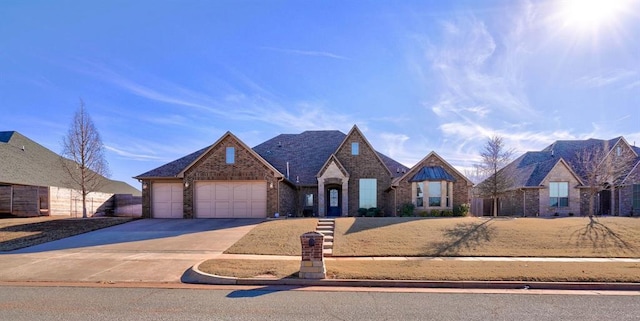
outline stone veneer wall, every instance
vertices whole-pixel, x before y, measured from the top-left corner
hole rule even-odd
[[[373,178],[377,180],[377,207],[381,208],[386,215],[390,215],[394,210],[390,208],[385,208],[388,206],[387,193],[384,191],[391,186],[391,175],[386,166],[381,161],[375,152],[369,145],[359,131],[355,130],[345,139],[344,145],[336,152],[336,156],[345,169],[349,173],[348,192],[348,215],[356,217],[359,206],[359,180],[362,178]],[[351,155],[351,144],[354,142],[359,143],[359,155]]]

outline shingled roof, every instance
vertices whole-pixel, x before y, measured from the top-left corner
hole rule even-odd
[[[607,152],[611,151],[614,147],[624,137],[618,137],[610,140],[591,139],[585,140],[560,140],[553,143],[540,151],[533,151],[527,152],[506,166],[502,170],[508,172],[513,179],[513,188],[524,187],[536,187],[540,185],[544,179],[557,163],[562,159],[567,163],[580,179],[586,179],[576,170],[578,161],[577,157],[580,151],[601,148]],[[640,147],[630,146],[639,156],[640,154]],[[638,157],[636,162],[640,161],[640,157]]]
[[[30,185],[33,186],[52,186],[68,188],[77,188],[68,178],[68,174],[64,168],[62,162],[71,162],[71,160],[63,159],[57,154],[23,135],[15,131],[1,131],[0,136],[0,178],[0,184]],[[111,180],[107,178],[102,178],[105,180],[99,192],[123,194],[141,195],[141,192],[125,182]]]
[[[346,134],[336,130],[322,130],[320,131],[306,131],[299,134],[280,134],[252,148],[260,156],[286,177],[287,173],[287,161],[289,165],[289,175],[288,180],[299,185],[313,185],[317,184],[316,176],[327,159],[335,152],[346,137]],[[137,176],[135,178],[162,178],[175,177],[211,147],[211,145],[198,151]],[[382,160],[393,175],[400,175],[407,170],[407,167],[385,155],[377,152]]]

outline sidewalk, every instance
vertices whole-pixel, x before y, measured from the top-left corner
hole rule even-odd
[[[287,278],[281,279],[259,278],[237,278],[208,274],[199,270],[199,266],[203,261],[186,271],[181,280],[185,283],[221,285],[253,285],[272,286],[277,285],[300,286],[364,287],[440,288],[475,289],[517,289],[601,291],[633,291],[640,295],[640,283],[574,282],[539,282],[517,281],[435,281],[413,280],[382,280],[330,279],[305,279]],[[325,257],[324,261],[377,261],[404,260],[409,261],[422,260],[445,261],[476,261],[499,262],[578,262],[593,263],[606,262],[640,263],[640,258],[568,258],[546,257]],[[300,260],[300,256],[250,255],[228,254],[220,254],[213,259],[279,260]]]
[[[640,263],[640,258],[573,258],[569,257],[565,258],[561,257],[403,257],[325,257],[324,261],[416,261],[422,260],[431,261],[476,261],[499,262],[566,262],[605,263],[610,262],[633,263]],[[219,254],[215,259],[275,260],[300,260],[300,256],[255,255],[233,254]]]

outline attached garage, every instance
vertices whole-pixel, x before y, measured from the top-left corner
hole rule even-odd
[[[152,214],[153,218],[183,218],[183,190],[182,183],[163,183],[157,182],[152,184]]]
[[[267,181],[197,181],[195,188],[195,217],[200,218],[262,218],[266,217],[267,211]]]

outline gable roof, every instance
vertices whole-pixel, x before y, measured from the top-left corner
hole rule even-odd
[[[391,176],[393,178],[396,173],[396,171],[390,169],[388,164],[383,160],[380,153],[375,150],[368,140],[355,124],[345,137],[343,141],[337,149],[340,150],[343,146],[347,144],[347,138],[353,135],[354,133],[359,135],[368,148],[376,153],[376,157],[378,161],[382,164]],[[395,162],[389,158],[388,160]],[[404,166],[398,163],[398,165]]]
[[[455,168],[434,151],[432,151],[426,155],[426,156],[410,169],[405,172],[402,172],[401,175],[394,179],[394,185],[412,174],[411,182],[415,177],[417,175],[423,171],[425,167],[420,167],[425,161],[432,157],[436,157],[440,161],[456,174],[465,179],[468,186],[473,186],[473,182]],[[425,173],[425,175],[434,175],[433,178],[437,175],[442,177],[446,177],[444,173],[439,173],[434,172],[430,173]],[[444,168],[440,167],[445,171],[446,175],[452,176],[453,180],[451,181],[455,181],[455,178],[447,172]],[[426,171],[430,171],[427,168]],[[438,170],[433,169],[437,172]]]
[[[608,153],[611,152],[618,143],[622,143],[627,144],[638,156],[640,151],[637,147],[628,145],[623,137],[618,137],[608,140],[592,139],[582,140],[559,140],[546,147],[540,151],[528,151],[506,166],[500,171],[506,171],[512,179],[512,188],[525,187],[536,187],[540,185],[545,178],[558,162],[562,161],[579,181],[584,182],[585,178],[582,173],[576,171],[578,160],[578,153],[585,150],[600,148]],[[640,161],[639,157],[636,161]]]
[[[316,176],[328,160],[338,149],[343,143],[347,135],[337,130],[320,130],[316,131],[305,131],[299,134],[280,134],[252,148],[257,155],[291,182],[300,185],[317,185],[317,180]],[[185,170],[194,163],[218,142],[135,177],[139,179],[146,178],[176,178]],[[395,175],[398,168],[406,172],[407,167],[392,159],[376,151],[377,155],[390,172]]]
[[[38,186],[52,186],[77,189],[76,185],[70,182],[68,178],[68,174],[64,167],[62,162],[72,162],[71,160],[63,158],[59,155],[21,134],[15,131],[1,131],[0,137],[0,183],[8,184]],[[140,191],[125,182],[112,180],[103,177],[104,181],[99,191],[109,193],[141,195]]]

